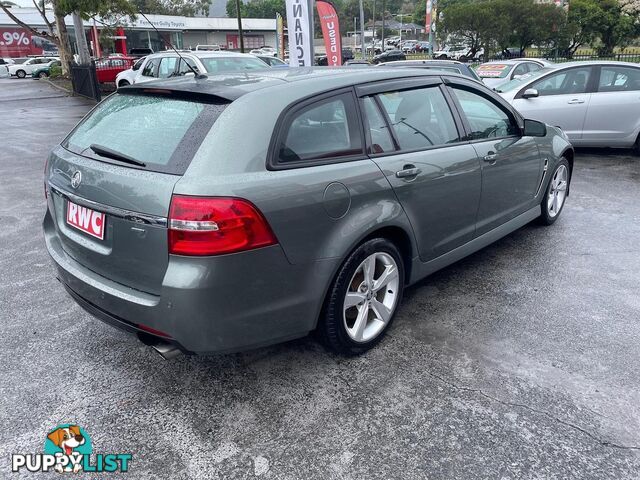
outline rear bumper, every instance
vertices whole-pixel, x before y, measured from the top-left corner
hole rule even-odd
[[[82,266],[64,251],[51,215],[48,210],[43,223],[46,247],[57,269],[58,277],[74,300],[87,311],[104,322],[133,334],[144,332],[137,325],[143,325],[168,334],[170,339],[162,338],[188,353],[225,353],[255,348],[304,336],[315,327],[325,293],[339,263],[339,258],[303,265],[291,265],[279,245],[241,253],[211,257],[189,257],[171,256],[159,295],[142,292],[112,281]]]

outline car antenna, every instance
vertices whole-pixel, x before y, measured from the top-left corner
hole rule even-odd
[[[173,50],[179,57],[189,68],[194,74],[196,79],[206,79],[207,75],[199,73],[194,69],[192,65],[187,62],[169,40],[165,40],[166,42]],[[147,18],[145,14],[140,11],[140,15],[145,19],[158,34],[162,38],[164,39],[158,30],[152,22]]]

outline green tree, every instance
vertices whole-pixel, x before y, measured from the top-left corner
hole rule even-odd
[[[243,18],[275,18],[277,12],[284,17],[286,14],[285,0],[253,0],[247,3],[241,3],[241,14]],[[235,0],[228,0],[226,6],[226,12],[229,17],[237,17],[236,3]]]
[[[159,14],[174,15],[193,16],[197,14],[208,12],[212,0],[129,0],[133,5],[136,12],[141,12],[147,14]]]

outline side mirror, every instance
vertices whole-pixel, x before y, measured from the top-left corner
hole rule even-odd
[[[535,98],[539,96],[539,93],[537,89],[529,88],[531,89],[526,89],[523,94],[522,97],[526,99],[533,98]]]
[[[524,125],[523,132],[524,136],[541,137],[546,136],[547,132],[546,126],[543,122],[535,121],[537,120],[524,119]]]

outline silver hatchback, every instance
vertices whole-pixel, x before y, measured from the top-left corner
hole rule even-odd
[[[317,330],[332,348],[348,354],[362,353],[380,341],[398,309],[404,288],[537,218],[547,225],[556,221],[568,196],[574,153],[565,135],[557,128],[524,119],[504,100],[479,83],[456,74],[405,69],[345,70],[289,69],[163,81],[123,88],[97,106],[49,156],[45,177],[47,210],[44,221],[45,241],[61,282],[78,303],[97,318],[133,333],[168,357],[178,351],[193,353],[230,352],[285,341]]]

